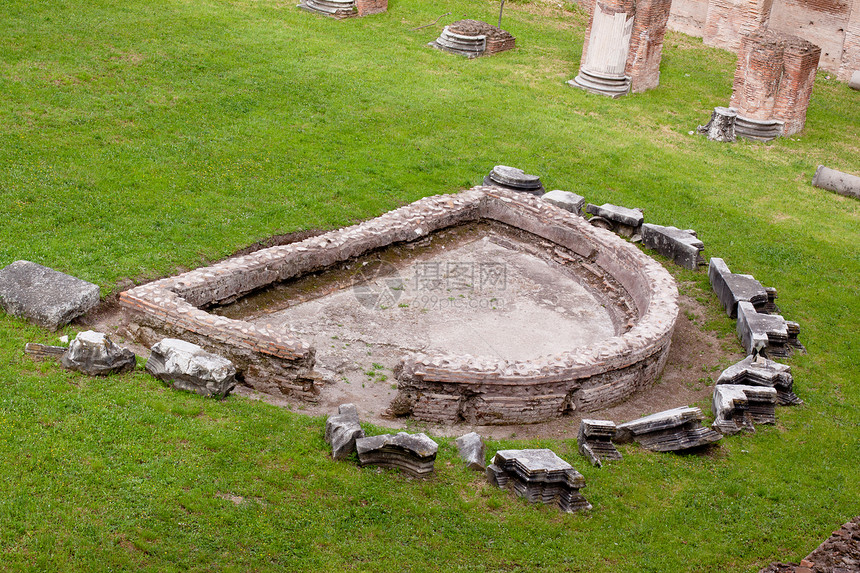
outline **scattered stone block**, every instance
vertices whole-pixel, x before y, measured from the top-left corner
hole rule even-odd
[[[64,368],[93,376],[102,376],[132,371],[136,366],[136,358],[134,353],[117,345],[105,334],[93,331],[85,331],[78,334],[70,344],[66,352],[62,355],[61,362]]]
[[[484,179],[484,185],[500,187],[516,191],[528,193],[539,196],[543,195],[545,190],[538,176],[527,174],[522,170],[517,168],[501,165],[496,165]]]
[[[757,386],[733,385],[717,385],[714,390],[712,408],[715,419],[713,427],[717,429],[724,435],[732,435],[744,430],[754,432],[754,424],[775,424],[775,408],[777,401],[777,391],[773,388]]]
[[[769,314],[779,312],[775,302],[777,296],[776,289],[765,287],[751,275],[731,273],[723,259],[712,256],[709,262],[709,282],[729,317],[737,318],[737,304],[742,301],[750,302],[758,312]]]
[[[475,432],[472,432],[457,438],[455,442],[458,448],[460,456],[467,464],[467,468],[479,471],[485,471],[485,445],[480,435]]]
[[[734,384],[753,386],[771,387],[776,389],[778,404],[783,405],[796,405],[804,403],[793,391],[793,379],[790,366],[778,363],[762,356],[755,356],[751,355],[724,370],[718,378],[717,385]]]
[[[439,38],[427,45],[441,50],[470,58],[493,54],[515,48],[515,38],[507,31],[482,21],[466,19],[457,21],[445,26]]]
[[[706,135],[709,140],[720,142],[733,142],[736,140],[735,133],[735,124],[737,116],[736,111],[730,108],[722,107],[716,107],[712,113],[711,118],[707,124],[703,126],[698,126],[697,133]]]
[[[423,478],[432,474],[438,449],[438,444],[423,433],[413,434],[401,432],[395,435],[389,434],[360,438],[356,440],[356,448],[361,466],[371,465],[389,468],[397,468],[414,477]]]
[[[819,164],[812,180],[812,185],[816,187],[836,192],[841,195],[860,199],[860,177],[823,166]]]
[[[38,360],[51,359],[61,359],[63,355],[67,352],[68,348],[67,346],[54,346],[37,343],[27,343],[25,346],[25,353]]]
[[[600,206],[588,203],[586,206],[586,212],[594,216],[589,221],[592,225],[607,228],[620,235],[626,237],[632,237],[639,233],[644,220],[644,216],[642,210],[637,208],[631,209],[606,203]]]
[[[497,452],[486,473],[489,482],[497,487],[510,489],[519,497],[523,497],[532,503],[556,504],[563,511],[569,513],[593,508],[579,491],[585,486],[585,478],[571,466],[549,449],[528,449],[526,450],[504,450]]]
[[[95,307],[99,301],[99,287],[93,284],[38,264],[27,261],[19,260],[0,270],[0,305],[8,314],[26,319],[38,325],[55,330]]]
[[[325,441],[332,446],[332,457],[336,460],[344,459],[356,451],[356,440],[366,437],[360,425],[357,408],[352,403],[339,406],[337,415],[329,416],[326,422],[325,433]]]
[[[585,203],[585,198],[575,193],[559,190],[552,190],[541,196],[542,200],[573,213],[581,216],[583,207]]]
[[[761,354],[768,358],[772,357],[787,358],[796,350],[803,352],[804,348],[797,338],[799,334],[799,326],[796,322],[786,321],[781,315],[757,313],[752,303],[741,301],[737,307],[737,331],[742,343],[748,354]]]
[[[635,441],[650,450],[658,452],[681,451],[707,446],[721,439],[721,434],[710,428],[703,427],[701,423],[704,417],[700,409],[695,407],[681,407],[654,414],[622,424],[617,427],[616,441],[620,443]]]
[[[615,447],[612,441],[616,434],[616,426],[614,422],[601,420],[583,419],[580,425],[577,438],[579,453],[589,459],[593,466],[602,467],[602,462],[623,459]]]
[[[856,70],[858,71],[854,71],[848,84],[850,88],[856,90],[860,90],[860,70]]]
[[[165,338],[153,346],[151,355],[146,364],[146,371],[176,389],[194,392],[200,395],[223,398],[236,386],[236,369],[230,360],[205,351],[200,346],[178,339]]]
[[[641,230],[642,241],[644,246],[655,250],[662,255],[673,260],[678,265],[687,269],[695,271],[700,266],[704,265],[705,261],[701,254],[704,249],[704,243],[696,237],[696,232],[692,230],[682,230],[672,226],[664,226],[652,224],[643,224]]]

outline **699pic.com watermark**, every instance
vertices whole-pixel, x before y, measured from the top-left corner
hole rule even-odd
[[[497,310],[505,307],[508,282],[506,263],[496,262],[449,261],[416,262],[411,270],[402,273],[393,265],[383,262],[370,263],[363,266],[353,278],[352,292],[361,306],[373,310],[385,310],[391,308],[417,308],[424,311],[452,309]]]
[[[507,288],[507,269],[505,264],[500,262],[447,261],[442,262],[431,262],[415,263],[413,280],[414,294],[413,304],[424,310],[465,309],[499,310],[506,306],[505,296]]]

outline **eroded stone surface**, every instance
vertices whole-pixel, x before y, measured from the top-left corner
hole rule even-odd
[[[584,197],[571,192],[559,190],[552,190],[541,196],[541,199],[577,215],[581,215],[585,201]]]
[[[468,468],[478,471],[484,471],[485,467],[485,445],[480,435],[475,432],[471,432],[456,439],[456,443],[460,456],[467,464]]]
[[[606,420],[583,419],[580,424],[577,438],[579,453],[589,459],[593,466],[601,467],[604,461],[618,460],[622,458],[612,442],[617,430],[614,422]]]
[[[97,376],[128,372],[136,368],[136,358],[133,352],[117,345],[105,334],[92,331],[85,331],[78,334],[70,344],[67,351],[62,355],[61,362],[64,368],[90,375]]]
[[[643,245],[656,251],[662,255],[673,260],[678,265],[691,270],[697,270],[699,266],[704,265],[704,260],[700,253],[704,250],[704,243],[698,238],[694,230],[682,230],[672,226],[664,226],[646,223],[642,225],[641,232]]]
[[[199,346],[179,339],[164,339],[152,347],[152,353],[146,364],[146,371],[176,389],[194,392],[201,395],[222,398],[228,394],[236,384],[236,370],[232,362],[224,358],[205,351]]]
[[[712,411],[715,418],[713,426],[725,435],[735,434],[743,430],[754,431],[754,424],[775,424],[775,408],[777,401],[777,391],[773,388],[757,386],[733,385],[721,385],[717,384],[714,390],[712,405]]]
[[[793,391],[793,379],[790,366],[778,363],[762,356],[747,356],[746,358],[724,370],[717,379],[717,384],[735,384],[771,387],[776,389],[779,405],[795,405],[804,403]]]
[[[357,408],[352,404],[344,404],[339,406],[337,415],[330,416],[326,421],[325,434],[325,441],[332,446],[332,457],[337,460],[346,458],[356,451],[356,440],[366,437],[360,425]]]
[[[585,487],[585,479],[579,472],[549,449],[528,449],[524,450],[502,450],[497,452],[491,465],[487,467],[486,474],[490,483],[500,488],[508,488],[518,496],[523,497],[532,503],[556,504],[562,511],[570,513],[575,511],[591,509],[591,504],[580,494],[580,489]]]
[[[362,466],[371,465],[390,468],[397,468],[415,477],[427,477],[433,472],[438,446],[435,442],[423,433],[411,434],[400,432],[394,435],[388,434],[356,439],[356,449],[358,454],[359,462]]]
[[[630,441],[634,441],[651,450],[659,452],[680,451],[706,446],[719,440],[723,436],[714,430],[700,426],[704,416],[699,408],[691,407],[681,407],[654,414],[622,424],[617,427],[616,441],[621,443]]]
[[[15,262],[0,270],[0,306],[9,314],[29,320],[41,326],[55,330],[95,307],[99,301],[99,287],[93,284],[38,264],[23,260]]]

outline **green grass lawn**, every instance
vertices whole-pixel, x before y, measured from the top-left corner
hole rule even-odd
[[[697,230],[709,256],[722,256],[733,271],[749,273],[779,291],[783,315],[801,324],[801,339],[810,353],[790,360],[803,407],[778,409],[778,425],[726,440],[704,456],[655,455],[636,448],[623,448],[625,459],[601,470],[588,467],[571,440],[490,442],[490,452],[501,447],[551,447],[585,474],[592,511],[572,516],[530,505],[491,488],[459,462],[452,440],[441,439],[436,478],[424,482],[332,460],[322,439],[324,420],[236,397],[217,402],[168,390],[142,372],[103,379],[87,378],[23,356],[26,341],[55,342],[56,335],[0,315],[0,570],[236,570],[495,571],[499,570],[693,572],[755,571],[772,560],[798,560],[860,510],[860,342],[860,203],[810,186],[817,164],[860,174],[860,93],[819,73],[804,133],[766,145],[713,143],[688,133],[730,98],[734,56],[677,33],[666,36],[660,88],[614,101],[565,86],[577,71],[587,16],[565,3],[508,3],[502,25],[517,37],[517,50],[471,61],[429,49],[444,24],[464,16],[496,22],[498,2],[391,0],[387,14],[341,22],[317,17],[280,0],[5,0],[0,24],[0,266],[25,258],[94,282],[110,297],[126,284],[202,265],[274,234],[349,224],[425,196],[471,187],[496,163],[517,166],[541,176],[547,188],[575,191],[592,202],[644,207],[647,221]],[[447,11],[439,24],[414,32]]]

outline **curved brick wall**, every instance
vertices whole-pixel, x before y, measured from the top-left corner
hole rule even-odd
[[[534,422],[558,417],[566,408],[595,409],[621,400],[637,389],[653,382],[663,369],[677,314],[677,288],[667,271],[632,245],[605,230],[593,228],[583,219],[529,195],[514,193],[491,187],[477,187],[458,194],[429,197],[366,222],[289,245],[274,247],[131,289],[120,294],[120,303],[129,313],[128,333],[151,345],[166,334],[188,340],[233,359],[246,384],[264,392],[286,394],[312,400],[319,392],[317,375],[313,372],[314,349],[301,340],[267,325],[263,327],[207,313],[204,307],[228,302],[275,282],[295,278],[393,243],[416,240],[436,230],[483,219],[499,221],[551,241],[570,254],[571,261],[594,275],[608,274],[607,285],[619,284],[633,300],[638,321],[624,333],[595,345],[532,361],[504,361],[468,356],[414,354],[405,357],[398,368],[399,394],[391,408],[395,413],[432,421],[452,421],[463,418],[476,423]]]

